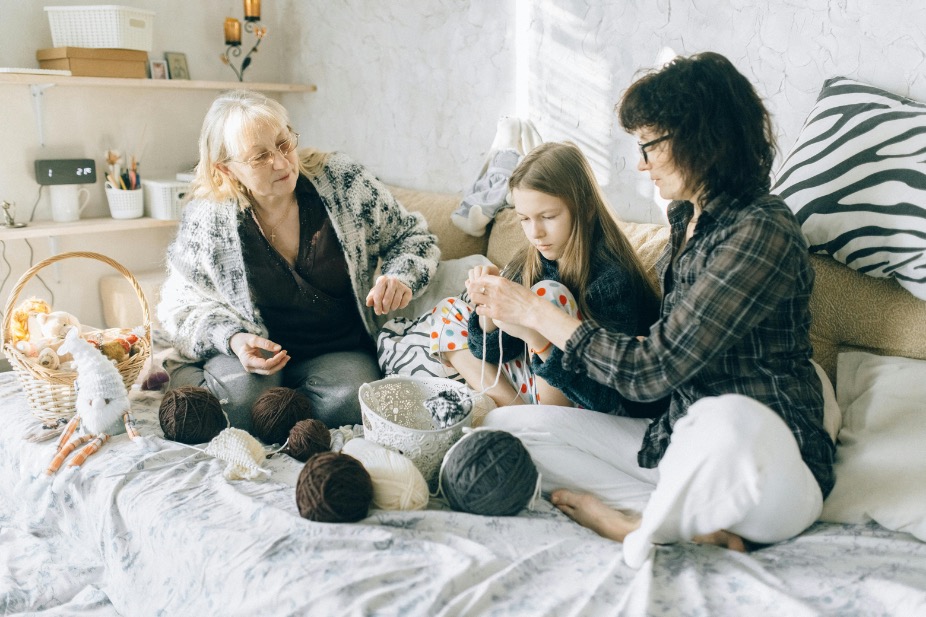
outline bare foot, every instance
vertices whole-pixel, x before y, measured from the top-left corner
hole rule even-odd
[[[622,543],[626,535],[638,528],[640,524],[640,517],[627,514],[606,505],[598,498],[590,494],[574,492],[560,488],[551,495],[551,500],[554,505],[571,519],[604,537]]]
[[[722,530],[712,533],[693,537],[692,542],[700,544],[707,544],[719,546],[732,550],[740,552],[747,552],[746,542],[741,537],[733,533]]]

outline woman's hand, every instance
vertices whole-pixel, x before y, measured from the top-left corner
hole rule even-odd
[[[395,310],[405,308],[410,302],[412,298],[412,291],[407,285],[390,275],[380,275],[375,284],[368,294],[366,301],[366,306],[372,306],[376,315],[383,315]]]
[[[548,342],[561,349],[565,349],[568,339],[580,324],[579,320],[569,315],[523,286],[498,276],[485,275],[467,281],[467,289],[478,315],[492,319],[502,327],[524,328],[534,330],[536,334],[525,340],[529,344],[539,344],[541,349]],[[513,334],[514,330],[507,330]]]
[[[281,346],[265,338],[249,333],[239,332],[232,336],[228,345],[239,359],[246,372],[262,375],[271,375],[283,369],[291,358],[286,351],[282,350]]]
[[[541,349],[545,347],[549,341],[534,328],[519,325],[499,320],[491,320],[496,324],[499,329],[507,334],[524,341],[530,349]]]

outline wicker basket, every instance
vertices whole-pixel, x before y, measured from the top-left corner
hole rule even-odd
[[[445,453],[462,435],[464,427],[471,426],[473,414],[469,412],[463,420],[446,428],[435,428],[430,413],[424,406],[425,401],[443,391],[453,389],[468,397],[470,393],[465,384],[453,380],[433,377],[393,376],[360,386],[359,393],[365,438],[405,455],[414,463],[429,484],[436,482],[437,473]]]
[[[5,308],[2,326],[3,349],[26,394],[32,413],[44,422],[52,423],[62,419],[69,419],[75,412],[75,394],[73,385],[77,376],[76,372],[46,368],[36,363],[13,346],[11,334],[12,314],[18,304],[20,294],[27,283],[42,269],[65,259],[80,258],[94,259],[107,264],[122,274],[134,288],[143,313],[144,336],[140,337],[137,343],[140,351],[116,365],[128,390],[133,385],[151,353],[151,325],[148,304],[140,285],[133,275],[119,263],[101,254],[89,252],[70,252],[53,256],[40,262],[22,275],[10,295]],[[118,328],[101,331],[105,334],[115,334],[122,331]]]

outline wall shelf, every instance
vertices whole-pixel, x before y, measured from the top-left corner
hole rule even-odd
[[[129,78],[86,77],[23,73],[0,73],[0,84],[44,85],[49,84],[62,86],[105,87],[140,88],[175,90],[225,90],[243,88],[268,92],[317,92],[317,86],[313,84],[298,84],[222,81],[186,80],[164,80]]]
[[[83,219],[70,223],[61,223],[50,221],[41,221],[30,223],[26,227],[14,228],[0,226],[0,241],[16,240],[40,238],[55,238],[63,236],[127,231],[165,227],[176,227],[180,221],[155,219],[148,217],[143,217],[132,219],[116,219],[105,217]]]

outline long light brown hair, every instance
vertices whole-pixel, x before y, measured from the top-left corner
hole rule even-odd
[[[258,92],[243,90],[235,90],[222,93],[213,102],[205,117],[199,139],[199,159],[191,186],[191,199],[205,199],[223,202],[234,199],[242,210],[251,204],[249,191],[218,168],[218,164],[240,157],[242,148],[268,134],[275,135],[284,129],[291,129],[287,111],[280,103]],[[329,154],[312,149],[302,149],[299,154],[299,171],[302,175],[319,173]]]
[[[630,273],[642,290],[654,299],[658,296],[656,289],[646,275],[640,259],[619,227],[615,216],[605,199],[590,165],[578,146],[571,142],[547,142],[532,150],[513,171],[509,181],[509,188],[534,190],[562,199],[572,216],[572,230],[561,257],[557,261],[560,281],[574,294],[584,318],[593,318],[585,299],[591,273],[592,256],[596,254],[611,260]],[[535,246],[529,245],[515,256],[505,269],[505,276],[519,281],[528,288],[542,279],[541,254]]]

